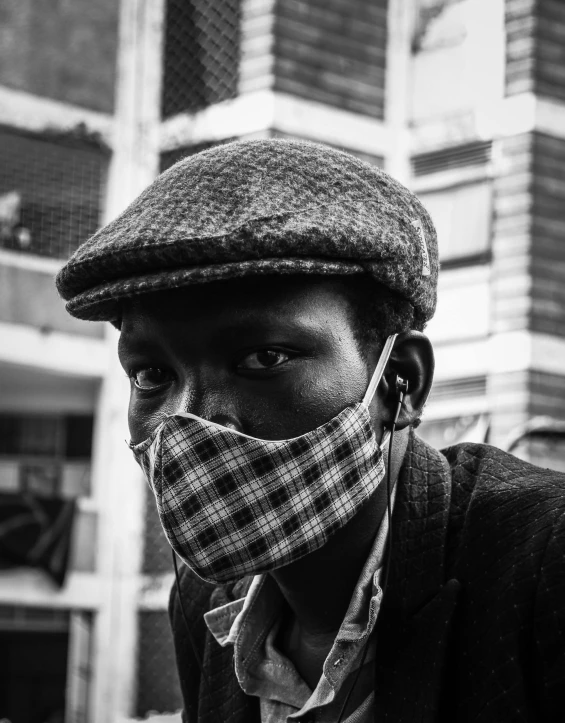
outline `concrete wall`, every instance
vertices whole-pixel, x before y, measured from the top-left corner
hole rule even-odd
[[[494,333],[498,333],[527,328],[531,302],[529,296],[529,258],[531,242],[530,235],[530,211],[531,201],[529,191],[531,182],[532,142],[531,133],[498,140],[496,151],[500,159],[499,169],[494,182],[494,218],[492,243],[492,302],[493,306],[492,327]]]
[[[563,170],[565,166],[565,139],[554,138],[546,134],[535,133],[532,140],[532,206],[531,233],[532,237],[530,266],[532,303],[531,310],[531,328],[536,331],[559,336],[565,338],[565,185]],[[565,91],[565,75],[562,89]]]
[[[512,429],[532,416],[548,415],[562,420],[565,403],[565,365],[559,363],[565,356],[565,292],[563,286],[565,270],[565,187],[562,170],[565,159],[565,141],[562,130],[554,124],[554,134],[536,130],[508,136],[496,141],[497,175],[495,182],[492,287],[493,310],[492,325],[494,333],[524,332],[539,345],[551,345],[553,353],[534,356],[528,369],[510,374],[491,374],[489,378],[489,400],[492,410],[492,441],[499,444]],[[565,97],[564,47],[565,11],[563,4],[547,0],[506,0],[506,96],[535,94],[537,102],[551,98],[551,116],[559,117]]]
[[[506,92],[508,96],[534,90],[534,73],[536,49],[535,33],[536,23],[535,9],[537,4],[536,0],[505,0],[506,38]]]
[[[0,262],[0,322],[33,326],[44,331],[54,331],[102,339],[104,332],[104,324],[96,322],[84,322],[70,316],[65,310],[63,301],[56,292],[54,273],[5,265]]]
[[[101,111],[111,112],[114,104],[119,3],[114,0],[48,0],[41,2],[30,0],[3,0],[0,6],[0,84],[35,94]]]
[[[565,100],[565,47],[563,41],[565,30],[565,6],[558,0],[506,0],[507,56],[506,69],[506,84],[507,96],[528,91],[534,91],[541,96]]]
[[[540,0],[538,3],[536,28],[537,32],[535,77],[536,81],[536,91],[539,95],[565,101],[565,5],[559,0]]]
[[[387,25],[387,0],[368,2],[364,0],[279,0],[275,7],[274,30],[274,88],[279,91],[378,118],[384,118]]]

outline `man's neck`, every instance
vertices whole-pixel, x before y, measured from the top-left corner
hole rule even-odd
[[[270,573],[279,587],[293,615],[304,632],[313,635],[337,634],[346,612],[354,589],[371,549],[386,507],[386,485],[381,484],[373,496],[352,520],[332,536],[323,547],[291,564]]]
[[[270,573],[288,604],[289,614],[283,625],[279,641],[283,651],[295,664],[300,672],[308,672],[310,678],[315,677],[311,667],[316,668],[318,679],[321,672],[321,668],[342,623],[364,565],[367,560],[386,509],[387,488],[384,479],[375,493],[353,519],[331,537],[323,547],[291,564]],[[391,476],[391,484],[395,483],[407,448],[408,433],[395,435]]]

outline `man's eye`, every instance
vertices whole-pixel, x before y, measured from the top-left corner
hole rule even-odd
[[[147,390],[154,389],[170,381],[170,374],[165,370],[158,368],[146,368],[142,369],[134,370],[130,373],[135,385],[138,389]]]
[[[280,365],[291,359],[290,355],[284,352],[276,350],[261,350],[247,355],[238,365],[239,369],[252,370],[263,370],[272,368]]]

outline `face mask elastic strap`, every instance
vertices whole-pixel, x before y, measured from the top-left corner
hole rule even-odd
[[[363,404],[368,407],[372,401],[380,382],[394,345],[397,335],[396,333],[387,338],[382,352],[363,399]]]

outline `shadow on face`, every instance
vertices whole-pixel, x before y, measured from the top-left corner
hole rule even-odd
[[[355,336],[351,304],[342,281],[321,277],[277,276],[217,282],[139,296],[124,303],[119,348],[120,361],[131,381],[129,420],[132,442],[137,443],[145,439],[164,418],[179,411],[186,411],[262,439],[284,439],[298,436],[323,424],[347,406],[362,400],[372,370]]]

